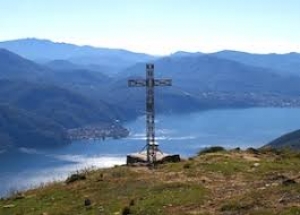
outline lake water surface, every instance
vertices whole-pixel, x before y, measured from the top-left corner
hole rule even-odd
[[[162,150],[168,153],[178,153],[183,157],[193,156],[202,148],[214,145],[218,145],[230,148],[237,147],[245,148],[250,147],[259,147],[279,136],[283,134],[300,128],[300,109],[274,108],[253,108],[249,109],[215,110],[182,115],[158,116],[156,123],[156,136]],[[0,151],[0,197],[10,192],[17,190],[30,188],[46,182],[63,179],[76,170],[92,167],[109,167],[126,163],[126,154],[141,150],[145,144],[145,117],[140,117],[135,121],[125,124],[125,127],[129,128],[131,132],[129,137],[125,139],[100,141],[79,141],[58,149],[50,150],[37,150],[25,148],[20,148],[8,151]]]

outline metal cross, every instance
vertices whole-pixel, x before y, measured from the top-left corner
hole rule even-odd
[[[155,119],[154,96],[154,87],[159,86],[172,86],[172,80],[170,79],[154,79],[154,64],[146,64],[146,79],[134,79],[128,80],[128,86],[131,87],[146,87],[146,131],[147,137],[146,141],[147,155],[147,161],[149,164],[157,162],[156,161],[156,154],[157,148],[155,141]]]

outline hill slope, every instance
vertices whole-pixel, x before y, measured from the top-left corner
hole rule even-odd
[[[25,110],[34,112],[57,121],[65,127],[75,127],[80,126],[86,123],[92,123],[104,121],[107,122],[118,117],[114,112],[114,108],[99,99],[93,100],[84,95],[84,90],[109,81],[108,77],[98,72],[93,72],[86,70],[68,70],[56,71],[48,69],[11,52],[6,50],[0,49],[0,103],[7,103]],[[77,93],[73,92],[78,88]]]
[[[0,49],[0,103],[8,105],[15,108],[8,112],[7,109],[1,109],[2,116],[8,115],[10,121],[1,121],[0,133],[1,145],[7,147],[7,145],[38,147],[48,145],[52,142],[52,146],[58,145],[59,140],[62,145],[65,141],[61,136],[65,129],[82,127],[93,124],[100,126],[103,124],[113,124],[115,119],[119,118],[120,111],[98,98],[94,100],[85,95],[85,90],[109,81],[109,78],[98,72],[95,73],[87,70],[55,71],[44,67],[21,57],[7,50]],[[57,124],[56,133],[51,126],[47,127],[48,123]],[[24,117],[24,121],[20,120]]]
[[[296,130],[296,131],[291,132],[283,135],[278,138],[277,138],[266,145],[263,147],[268,147],[280,149],[281,148],[289,148],[293,150],[300,150],[300,130]]]
[[[121,214],[143,215],[147,214],[158,215],[180,215],[205,214],[210,215],[243,214],[259,215],[263,214],[274,215],[282,214],[287,215],[300,214],[300,203],[299,199],[300,185],[299,165],[300,160],[299,153],[277,153],[262,151],[256,153],[237,151],[218,152],[201,155],[187,161],[162,165],[153,171],[142,167],[129,168],[124,166],[108,169],[83,172],[81,179],[71,183],[56,183],[26,192],[17,194],[8,199],[0,201],[0,214],[16,214],[21,211],[23,215],[58,214],[62,215],[77,214],[101,214],[106,215]],[[91,204],[85,207],[84,203],[87,198]]]
[[[55,86],[47,85],[41,85],[29,82],[16,81],[4,80],[0,80],[0,103],[6,103],[25,110],[33,112],[38,115],[49,118],[57,122],[66,128],[70,128],[79,127],[88,124],[106,122],[110,122],[117,117],[117,115],[114,108],[103,102],[95,102],[83,96]]]
[[[6,105],[0,105],[0,148],[4,146],[5,147],[17,146],[42,148],[47,147],[52,147],[61,145],[65,144],[69,142],[66,135],[67,135],[64,128],[50,119],[44,118],[32,113]]]
[[[16,54],[5,49],[0,49],[0,78],[10,78],[28,80],[36,80],[44,74],[45,70],[42,66],[39,66],[39,65]]]

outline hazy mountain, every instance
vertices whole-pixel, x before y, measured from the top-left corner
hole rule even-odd
[[[84,100],[88,99],[92,101],[97,105],[101,105],[104,101],[114,106],[100,114],[96,111],[100,117],[104,112],[108,115],[112,115],[111,112],[116,111],[112,118],[128,119],[144,113],[144,108],[145,92],[142,90],[135,91],[127,87],[127,78],[114,78],[114,79],[102,74],[101,72],[96,72],[85,69],[79,69],[84,66],[75,64],[65,60],[56,60],[48,63],[44,67],[29,61],[32,65],[36,65],[42,71],[42,76],[39,81],[39,86],[37,90],[41,91],[40,87],[43,85],[47,86],[47,91],[57,90],[57,87],[71,90],[79,94]],[[177,89],[172,88],[170,89],[163,89],[161,94],[158,94],[156,101],[156,105],[159,112],[168,112],[172,111],[179,112],[184,112],[201,108],[205,108],[197,98],[189,96]],[[19,65],[17,69],[29,71],[31,70],[25,66]],[[19,92],[27,92],[23,89],[14,89],[15,91],[11,94],[19,94]],[[70,122],[70,124],[81,125],[81,123]],[[132,94],[133,92],[134,96],[129,96],[128,100],[123,99]],[[72,95],[67,95],[65,101],[68,102],[67,98]],[[30,91],[29,95],[33,95],[33,91]],[[17,59],[14,65],[18,65]],[[33,83],[28,84],[31,88]],[[24,58],[18,56],[19,60]],[[92,117],[95,119],[99,119],[99,117]],[[60,95],[58,92],[57,94],[58,98]],[[28,80],[30,75],[25,79]],[[3,90],[7,89],[6,85]],[[11,79],[8,75],[7,78]],[[51,106],[55,106],[53,103]],[[11,93],[10,91],[6,93]],[[62,116],[57,117],[61,118]]]
[[[7,49],[22,56],[31,60],[38,61],[44,61],[42,62],[53,60],[68,60],[74,63],[87,65],[91,64],[96,65],[107,66],[115,71],[125,68],[138,62],[144,62],[155,59],[156,57],[141,53],[136,53],[120,49],[97,48],[90,46],[79,46],[71,44],[63,43],[56,43],[49,40],[29,39],[21,39],[19,40],[14,40],[10,41],[0,42],[0,47]]]
[[[126,120],[145,114],[145,88],[128,88],[127,83],[129,78],[145,78],[145,63],[137,63],[125,69],[115,77],[109,77],[100,72],[92,71],[80,65],[64,60],[53,61],[44,66],[35,63],[3,49],[0,53],[0,103],[4,103],[46,119],[50,119],[63,128],[72,128],[97,123],[105,122],[112,123],[115,119]],[[198,54],[179,53],[174,56],[162,58],[154,61],[156,78],[171,78],[174,86],[162,88],[157,86],[155,101],[157,113],[187,112],[213,108],[263,106],[280,106],[283,102],[295,105],[290,101],[297,103],[300,90],[300,78],[295,76],[281,75],[272,69],[251,66],[238,62],[208,55]],[[0,131],[0,138],[10,139],[4,134]]]
[[[166,57],[155,61],[155,73],[156,77],[165,77],[172,78],[174,86],[175,87],[194,92],[208,91],[213,92],[243,92],[266,93],[274,93],[295,94],[300,93],[299,85],[300,81],[300,77],[278,75],[271,69],[255,67],[247,65],[234,61],[222,59],[207,55],[193,56],[181,57]],[[133,76],[138,76],[145,77],[145,64],[138,64],[121,73],[124,77]]]
[[[82,95],[69,91],[66,89],[55,86],[26,82],[18,81],[0,80],[0,103],[5,103],[37,114],[55,121],[59,124],[66,128],[73,128],[95,123],[107,122],[111,122],[118,117],[116,109],[103,101],[94,101]]]
[[[68,142],[65,138],[65,133],[66,129],[82,127],[89,125],[101,125],[114,124],[116,119],[123,119],[122,111],[100,100],[95,101],[90,99],[85,96],[54,86],[49,85],[18,81],[13,81],[0,79],[0,105],[5,104],[3,109],[0,108],[0,144],[33,147],[42,147],[59,145]]]
[[[42,64],[41,65],[53,70],[58,71],[63,71],[68,70],[66,71],[75,70],[88,70],[92,72],[99,72],[108,76],[113,76],[120,71],[116,69],[113,65],[107,66],[103,66],[95,64],[87,64],[87,65],[72,63],[71,61],[65,60],[53,60]]]
[[[66,140],[62,139],[65,129],[80,127],[92,124],[113,123],[115,119],[120,118],[121,111],[98,98],[94,100],[85,95],[84,89],[93,87],[109,81],[108,77],[98,72],[94,72],[83,70],[53,70],[34,63],[6,50],[0,50],[0,104],[5,104],[1,110],[0,131],[1,146],[6,145],[30,146],[39,147],[42,141],[43,145],[64,143]],[[78,92],[72,92],[78,89]]]
[[[245,64],[253,66],[266,68],[270,68],[279,73],[284,74],[292,74],[300,76],[300,55],[299,53],[277,54],[253,54],[242,52],[226,50],[219,52],[213,53],[210,55],[217,57],[225,59],[237,61]]]
[[[70,90],[82,93],[87,92],[87,94],[98,91],[102,89],[102,85],[106,85],[110,82],[110,78],[100,72],[97,72],[86,69],[84,69],[84,66],[76,65],[64,60],[53,61],[45,66],[37,64],[32,61],[26,59],[9,51],[0,48],[0,78],[14,80],[19,80],[24,81],[35,82],[41,84],[49,85],[53,85],[66,88]]]
[[[250,66],[234,61],[222,59],[207,55],[197,56],[192,55],[184,57],[166,57],[155,61],[155,78],[171,78],[174,86],[162,88],[158,87],[155,90],[157,94],[155,103],[158,111],[169,112],[180,112],[205,109],[220,108],[256,107],[259,106],[265,107],[286,106],[296,106],[300,105],[300,101],[298,97],[300,93],[300,77],[279,75],[271,69],[255,67]],[[145,78],[145,64],[141,63],[127,69],[119,75],[119,83],[116,82],[110,92],[114,95],[114,98],[122,98],[121,103],[127,101],[126,105],[135,108],[139,107],[139,110],[144,110],[145,88],[133,88],[129,89],[125,84],[129,78]],[[123,97],[120,96],[123,91]]]
[[[294,150],[294,149],[299,150],[300,150],[300,130],[295,130],[297,131],[290,132],[281,136],[278,138],[277,138],[266,145],[263,147],[268,147],[280,149],[281,148],[288,148]]]
[[[74,70],[83,69],[84,67],[85,66],[75,64],[69,61],[65,60],[51,60],[53,61],[49,61],[43,65],[49,68],[55,70]]]
[[[111,83],[113,79],[101,73],[83,69],[79,69],[77,70],[65,70],[55,71],[47,76],[48,80],[49,80],[48,84],[50,83],[57,86],[67,89],[71,91],[79,94],[87,98],[102,102],[104,101],[101,95],[109,95],[109,91],[106,90]],[[109,98],[108,102],[111,100]]]
[[[109,85],[106,91],[110,93],[106,94],[103,94],[102,97],[109,101],[113,105],[125,111],[127,120],[128,119],[141,115],[145,115],[145,107],[146,91],[145,87],[128,87],[128,77],[124,78],[121,78]],[[189,95],[175,87],[156,87],[155,92],[155,108],[157,113],[181,113],[199,110],[209,108],[205,105],[195,96]]]
[[[64,86],[68,87],[77,88],[86,87],[93,88],[99,86],[108,84],[111,80],[111,78],[99,72],[96,72],[85,69],[72,69],[70,70],[54,70],[53,72],[46,75],[44,76],[50,81],[54,84],[56,84],[60,86]]]
[[[5,78],[26,79],[37,79],[42,76],[46,69],[39,65],[16,54],[4,49],[0,49],[0,78]]]
[[[0,148],[8,147],[12,146],[41,147],[49,147],[58,146],[70,142],[67,140],[65,131],[62,126],[61,126],[50,119],[42,117],[30,112],[10,106],[0,104]]]
[[[170,55],[170,57],[184,57],[193,56],[197,56],[204,55],[204,53],[198,52],[190,52],[182,51],[178,51]]]
[[[212,56],[224,59],[235,61],[251,66],[257,67],[268,68],[280,74],[295,75],[300,75],[299,66],[300,68],[300,54],[293,52],[285,54],[277,54],[273,53],[269,54],[255,54],[244,52],[228,50],[217,52],[209,54],[206,54]],[[170,55],[170,57],[194,57],[202,55],[206,55],[204,53],[198,52],[193,53],[191,52],[178,51]]]
[[[155,73],[158,78],[173,78],[173,86],[162,89],[157,89],[158,94],[156,103],[158,111],[170,112],[175,111],[183,112],[193,110],[228,106],[233,107],[262,105],[261,104],[265,98],[260,95],[265,94],[276,94],[292,96],[298,95],[300,91],[299,89],[300,79],[296,77],[279,75],[270,69],[249,66],[235,61],[227,60],[207,55],[197,54],[193,54],[183,57],[176,56],[162,58],[155,61]],[[101,104],[105,101],[114,106],[116,111],[124,118],[125,115],[135,116],[144,111],[145,89],[132,89],[128,88],[127,83],[128,78],[133,77],[138,77],[145,78],[145,63],[139,63],[125,70],[114,78],[109,78],[101,73],[83,69],[67,70],[62,69],[58,70],[48,69],[26,60],[30,65],[41,70],[42,77],[40,79],[39,83],[46,86],[53,85],[57,86],[79,93],[82,98],[87,98],[95,103]],[[29,75],[31,70],[21,64],[18,67],[18,60],[22,61],[26,59],[16,56],[15,64],[21,71],[26,70]],[[63,62],[59,61],[64,65],[73,66],[73,63]],[[245,93],[251,94],[251,98],[247,95]]]

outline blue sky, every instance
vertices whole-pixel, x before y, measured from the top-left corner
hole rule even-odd
[[[121,48],[154,54],[168,54],[179,50],[192,51],[212,52],[227,49],[261,53],[278,52],[276,53],[300,52],[300,0],[0,0],[0,41],[31,37],[50,39],[54,41],[73,43],[81,45],[85,44],[102,47]]]

